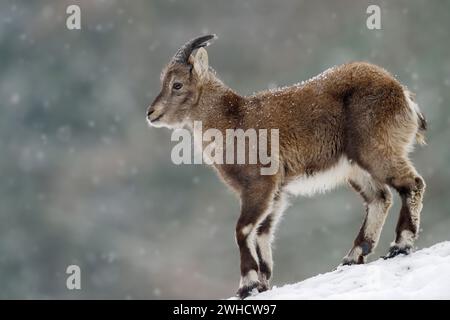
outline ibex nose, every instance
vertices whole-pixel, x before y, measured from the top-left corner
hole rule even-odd
[[[147,114],[148,119],[150,116],[155,110],[153,106],[152,106],[148,109]]]

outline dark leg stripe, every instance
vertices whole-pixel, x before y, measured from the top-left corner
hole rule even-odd
[[[265,275],[267,280],[270,279],[271,275],[271,271],[266,261],[263,260],[260,249],[259,245],[257,245],[256,249],[259,261],[259,271]]]

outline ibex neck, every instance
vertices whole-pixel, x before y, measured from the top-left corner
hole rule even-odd
[[[226,125],[229,127],[234,127],[238,125],[240,118],[243,105],[245,102],[245,98],[241,96],[225,85],[218,79],[212,76],[209,81],[203,85],[197,106],[194,109],[191,116],[191,124],[195,121],[201,121],[206,127],[222,128]]]

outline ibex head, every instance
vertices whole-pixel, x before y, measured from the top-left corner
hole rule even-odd
[[[206,35],[191,40],[184,44],[176,53],[170,62],[163,70],[161,77],[162,89],[148,109],[147,114],[147,119],[150,124],[157,127],[163,126],[170,127],[176,127],[182,125],[187,119],[190,110],[198,101],[202,85],[208,78],[209,74],[208,58],[206,50],[202,47],[209,45],[210,41],[217,37],[214,35]]]

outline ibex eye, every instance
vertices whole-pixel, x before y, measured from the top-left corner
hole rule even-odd
[[[182,88],[183,84],[179,82],[175,82],[173,85],[173,89],[178,90]]]

